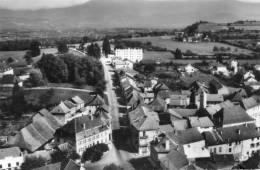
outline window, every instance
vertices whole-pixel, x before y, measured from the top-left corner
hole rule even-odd
[[[16,166],[19,166],[19,162],[16,162]]]
[[[11,163],[8,163],[8,167],[11,167]]]
[[[221,154],[222,150],[222,147],[219,147],[219,151]]]
[[[229,152],[232,152],[232,148],[229,148]]]
[[[2,168],[2,165],[0,165],[0,168]]]
[[[253,143],[249,146],[252,148],[254,148],[254,144]]]
[[[214,153],[216,153],[216,148],[214,148]]]
[[[229,146],[233,145],[231,144],[233,143],[229,143]]]

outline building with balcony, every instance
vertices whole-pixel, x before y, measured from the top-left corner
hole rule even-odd
[[[132,142],[134,146],[137,150],[140,155],[150,155],[150,142],[154,140],[157,137],[159,128],[159,118],[157,113],[153,111],[149,108],[144,106],[138,106],[135,110],[131,111],[128,116],[129,116],[132,139]]]

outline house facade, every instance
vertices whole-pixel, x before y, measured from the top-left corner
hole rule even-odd
[[[16,147],[11,147],[13,148],[8,148],[0,149],[0,169],[3,170],[20,169],[21,166],[24,161],[24,157],[22,152],[21,152],[20,148]]]
[[[115,52],[115,56],[121,58],[122,60],[126,59],[131,61],[135,63],[136,62],[141,62],[139,61],[143,60],[143,49],[135,49],[129,48],[127,49],[116,49]]]
[[[150,142],[152,141],[157,137],[159,128],[159,118],[157,113],[153,111],[149,108],[144,106],[138,106],[135,110],[131,111],[128,116],[129,116],[130,124],[132,139],[132,143],[137,151],[138,151],[139,155],[150,155]]]
[[[75,130],[76,148],[76,152],[80,155],[82,155],[85,150],[90,147],[101,143],[107,144],[110,146],[112,140],[111,135],[112,134],[111,125],[108,117],[104,114],[101,114],[97,116],[84,116],[76,118],[73,122],[75,126]]]
[[[13,68],[12,68],[6,64],[4,63],[0,63],[0,78],[1,78],[5,75],[14,75],[14,71]]]

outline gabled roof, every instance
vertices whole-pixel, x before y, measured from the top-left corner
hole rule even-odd
[[[78,96],[76,96],[71,99],[74,103],[79,104],[84,104],[84,101]]]
[[[42,113],[37,113],[32,119],[32,123],[29,124],[25,127],[21,129],[19,133],[15,136],[15,139],[13,145],[19,146],[32,152],[36,151],[38,149],[44,145],[53,138],[56,131],[56,130],[60,128],[61,126],[60,122],[57,121],[53,115],[45,110],[40,112]]]
[[[206,108],[206,110],[210,115],[214,115],[215,114],[221,110],[223,108],[233,107],[234,105],[233,103],[228,100],[227,100],[223,102],[215,105],[212,105]]]
[[[248,96],[245,90],[241,88],[242,89],[240,89],[232,94],[228,97],[230,101],[231,100],[233,102],[239,102],[243,100],[244,98]]]
[[[65,170],[80,170],[80,165],[79,165],[72,160],[70,160],[64,169]]]
[[[250,97],[250,98],[243,99],[242,102],[243,106],[246,110],[254,107],[258,105],[260,105],[255,99],[254,97]]]
[[[157,113],[153,111],[149,108],[145,106],[139,106],[134,110],[130,112],[129,113],[129,117],[131,125],[135,127],[136,129],[141,131],[150,130],[154,130],[159,129],[159,118]]]
[[[212,127],[214,126],[213,122],[207,117],[200,117],[192,116],[194,117],[189,117],[189,120],[192,128],[197,127],[205,128]]]
[[[210,82],[211,85],[215,87],[215,88],[219,90],[219,89],[223,88],[223,85],[218,81],[214,79],[213,78]]]
[[[92,100],[87,103],[86,102],[86,106],[101,106],[105,104],[104,99],[99,95],[95,95]]]
[[[0,72],[3,72],[7,70],[7,69],[11,69],[12,68],[5,63],[4,62],[0,62]]]
[[[250,122],[254,121],[254,119],[250,117],[242,107],[238,106],[232,106],[234,107],[224,108],[223,109],[223,125],[233,124],[246,122]]]
[[[207,98],[207,102],[223,102],[224,100],[224,99],[223,95],[217,94],[206,94]]]
[[[186,156],[182,153],[176,150],[171,150],[169,154],[167,154],[166,159],[171,164],[177,169],[180,169],[189,165],[189,162]]]
[[[234,142],[241,141],[258,137],[260,137],[260,133],[259,130],[253,122],[252,124],[242,125],[228,127],[222,128],[217,128],[216,130],[204,132],[205,139],[207,147],[208,146],[212,146],[221,144],[225,144]]]
[[[203,136],[201,134],[198,130],[197,128],[191,128],[186,130],[180,131],[167,133],[168,138],[174,141],[179,144],[183,145],[197,142],[204,140]]]
[[[6,148],[0,149],[0,160],[1,160],[7,157],[21,157],[21,151],[19,147],[12,147],[10,148]]]
[[[59,163],[49,164],[45,166],[33,169],[34,170],[61,170],[61,162],[57,162]]]
[[[170,100],[169,105],[174,106],[184,106],[188,105],[188,102],[185,100],[189,99],[189,96],[185,95],[170,95]]]
[[[163,83],[157,83],[154,87],[154,89],[158,91],[169,90],[169,88]]]
[[[75,104],[68,100],[65,100],[64,103],[65,104],[67,108],[71,109],[77,106],[75,105],[77,104]]]
[[[195,116],[198,110],[199,109],[168,109],[168,111],[171,115],[181,118],[187,117],[186,118],[191,116]]]
[[[70,109],[63,103],[65,102],[60,102],[60,104],[52,109],[51,112],[51,113],[56,114],[66,114],[70,112]]]
[[[153,102],[148,105],[153,109],[151,110],[158,111],[164,111],[166,109],[166,105],[167,105],[165,101],[161,98],[159,96],[155,98]]]
[[[79,117],[76,118],[67,123],[62,129],[67,132],[71,134],[73,134],[81,132],[85,130],[92,129],[99,127],[103,125],[106,125],[109,121],[109,117],[105,114],[107,113],[100,113],[91,117],[90,115],[87,115]]]

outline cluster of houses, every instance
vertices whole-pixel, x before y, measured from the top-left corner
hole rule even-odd
[[[90,94],[83,97],[76,96],[61,102],[55,106],[47,109],[43,109],[34,114],[29,123],[27,124],[17,132],[8,136],[3,147],[7,147],[4,149],[0,149],[0,169],[19,169],[26,157],[29,155],[39,151],[47,151],[52,152],[57,147],[61,150],[68,151],[71,147],[75,148],[76,152],[81,156],[86,149],[94,145],[101,143],[107,144],[109,147],[111,144],[111,125],[110,118],[108,114],[108,108],[103,99],[103,98],[98,95],[92,95]],[[66,170],[76,170],[82,168],[70,159]],[[60,162],[59,164],[46,165],[52,168],[61,166]],[[76,169],[71,169],[72,166]]]
[[[164,169],[186,169],[191,166],[196,167],[196,161],[201,159],[212,160],[219,156],[230,157],[235,161],[245,161],[260,150],[260,101],[258,96],[248,96],[247,92],[242,88],[229,88],[221,83],[217,79],[213,79],[208,82],[197,80],[190,84],[189,88],[185,90],[171,91],[165,84],[160,82],[157,78],[151,78],[137,79],[133,73],[125,70],[125,74],[121,76],[120,80],[122,93],[128,110],[128,116],[130,124],[132,144],[141,156],[151,156],[152,160]],[[199,70],[191,65],[187,65],[182,71],[189,74],[193,74]],[[238,65],[235,60],[230,63],[235,71]]]

